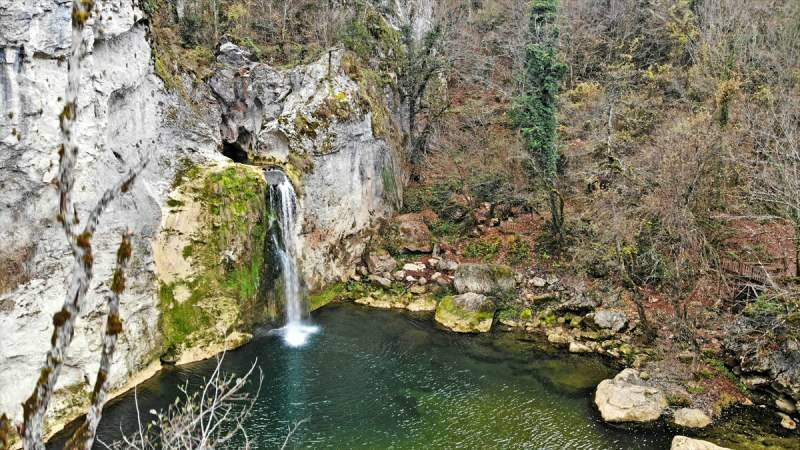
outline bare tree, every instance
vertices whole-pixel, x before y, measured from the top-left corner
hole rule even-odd
[[[795,238],[796,274],[800,274],[800,141],[800,99],[791,93],[786,93],[780,102],[776,101],[766,112],[750,111],[750,118],[753,123],[751,128],[756,147],[754,156],[751,163],[754,172],[755,184],[752,194],[753,200],[762,203],[779,215],[791,221],[795,229]]]
[[[224,356],[218,357],[215,369],[199,391],[190,394],[188,382],[179,388],[185,400],[175,402],[164,411],[150,411],[156,418],[145,424],[139,411],[138,399],[135,400],[138,420],[138,431],[111,444],[100,443],[108,449],[154,450],[158,449],[189,450],[204,450],[217,448],[225,445],[237,436],[241,436],[244,441],[240,448],[250,449],[251,445],[244,423],[249,416],[258,397],[263,380],[263,374],[259,368],[258,385],[254,394],[247,392],[246,388],[257,367],[257,361],[254,361],[249,370],[239,377],[221,372]],[[286,442],[290,439],[300,422],[289,432]]]

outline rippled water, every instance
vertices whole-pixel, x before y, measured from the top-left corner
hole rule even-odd
[[[266,332],[244,347],[225,356],[225,371],[245,372],[257,357],[264,372],[264,386],[247,428],[256,449],[279,449],[291,424],[306,418],[287,448],[437,449],[444,448],[494,449],[667,449],[674,431],[656,428],[622,429],[603,424],[591,404],[593,389],[599,381],[613,373],[594,357],[550,353],[536,344],[516,340],[512,334],[498,333],[492,336],[464,336],[436,330],[431,320],[397,312],[365,309],[352,305],[330,306],[314,314],[314,321],[321,329],[304,348],[288,348],[280,337]],[[176,398],[178,385],[188,380],[196,386],[216,365],[213,360],[167,370],[138,387],[140,411],[163,407]],[[101,440],[110,441],[119,437],[121,429],[132,432],[136,416],[132,392],[112,402],[107,408],[99,431]]]

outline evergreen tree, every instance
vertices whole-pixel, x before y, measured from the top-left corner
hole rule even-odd
[[[557,0],[532,0],[530,7],[530,16],[529,29],[530,39],[525,52],[525,63],[522,79],[523,91],[515,100],[512,112],[512,117],[516,127],[520,128],[533,162],[532,175],[538,178],[548,191],[551,214],[551,225],[555,234],[560,236],[563,228],[563,201],[555,186],[559,155],[556,130],[557,126],[556,114],[557,100],[561,80],[566,72],[566,65],[559,59],[556,48],[558,36],[558,29],[555,23],[557,8]]]

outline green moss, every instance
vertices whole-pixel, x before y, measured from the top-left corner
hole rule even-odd
[[[199,175],[202,168],[191,161],[187,159],[182,159],[179,163],[178,169],[176,170],[172,185],[172,188],[175,189],[181,186],[186,182],[196,179]]]
[[[474,312],[466,311],[455,305],[454,296],[449,295],[442,298],[439,302],[439,306],[443,312],[457,317],[463,320],[469,321],[472,324],[476,324],[484,320],[491,319],[495,316],[493,311],[482,311]]]
[[[202,341],[218,339],[219,328],[222,324],[228,332],[260,320],[264,316],[266,307],[259,300],[267,229],[266,183],[259,171],[248,166],[234,165],[223,168],[203,169],[190,165],[178,171],[176,183],[184,194],[193,196],[201,205],[201,228],[182,252],[185,259],[191,257],[195,273],[191,280],[179,280],[169,284],[162,284],[159,290],[160,326],[164,339],[164,351],[168,354],[178,354],[183,349]],[[175,294],[178,287],[189,290],[188,298],[177,302]],[[222,256],[232,252],[235,257],[221,261]]]
[[[308,304],[311,311],[318,309],[336,300],[339,300],[347,297],[348,292],[346,283],[337,283],[330,285],[318,292],[308,296]]]

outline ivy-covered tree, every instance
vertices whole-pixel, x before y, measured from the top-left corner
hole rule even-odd
[[[519,128],[526,142],[526,146],[532,161],[532,173],[548,191],[548,198],[551,215],[551,226],[555,235],[560,236],[563,230],[563,201],[556,187],[557,167],[559,156],[556,131],[557,125],[556,112],[558,95],[561,81],[566,71],[566,66],[559,58],[556,47],[559,32],[555,22],[558,4],[556,0],[532,0],[530,7],[529,32],[530,40],[525,50],[525,61],[524,70],[521,77],[522,93],[516,97],[512,111],[512,116],[515,126]]]

